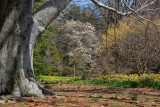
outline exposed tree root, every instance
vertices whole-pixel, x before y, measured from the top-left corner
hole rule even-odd
[[[42,94],[47,95],[51,95],[49,96],[55,95],[56,95],[56,94],[46,89],[40,84],[38,83],[39,88],[42,90]]]
[[[2,103],[11,102],[20,101],[24,101],[25,99],[21,97],[15,97],[11,95],[3,95],[1,96],[0,97],[0,105]]]

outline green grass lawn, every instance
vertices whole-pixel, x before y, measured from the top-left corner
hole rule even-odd
[[[138,87],[147,87],[160,88],[160,81],[153,81],[156,79],[149,79],[152,77],[150,76],[146,78],[143,77],[142,79],[138,81],[134,79],[133,81],[131,80],[125,80],[119,79],[119,78],[116,74],[114,78],[112,75],[112,79],[108,79],[110,80],[104,78],[102,79],[96,78],[98,79],[88,80],[82,80],[78,77],[70,77],[54,76],[39,76],[37,77],[38,81],[43,82],[55,82],[59,83],[58,82],[74,84],[79,84],[94,85],[102,85],[107,86],[112,88],[119,87],[133,87],[131,88]],[[148,76],[147,74],[146,76]]]
[[[38,81],[43,82],[65,82],[66,83],[67,82],[71,82],[76,81],[81,79],[78,77],[70,77],[56,76],[37,76]]]

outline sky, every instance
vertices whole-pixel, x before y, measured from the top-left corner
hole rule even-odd
[[[79,6],[84,7],[89,5],[93,3],[89,0],[74,0],[76,1],[72,1],[71,4],[75,4]]]

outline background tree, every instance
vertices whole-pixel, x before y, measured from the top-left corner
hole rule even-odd
[[[134,0],[130,1],[120,0],[107,0],[109,1],[101,0],[91,0],[92,2],[98,6],[104,19],[105,19],[106,26],[104,30],[104,33],[102,39],[103,43],[105,44],[103,50],[104,50],[103,55],[101,52],[100,56],[103,57],[99,59],[101,60],[96,62],[101,62],[98,64],[102,72],[102,74],[108,73],[108,71],[113,71],[108,68],[114,68],[114,72],[115,71],[118,73],[120,70],[119,60],[121,57],[119,54],[119,47],[117,42],[118,42],[117,32],[116,26],[120,25],[119,24],[120,19],[124,18],[123,17],[128,15],[128,16],[133,14],[134,15],[138,18],[142,19],[146,21],[155,25],[157,25],[149,16],[152,9],[152,17],[155,16],[155,12],[159,10],[159,8],[154,5],[158,4],[158,0],[153,1],[151,0],[147,1],[139,0],[141,1]],[[112,53],[109,52],[110,48],[110,46],[108,46],[110,43],[110,38],[113,38],[112,41],[115,44],[113,45],[112,46]],[[107,32],[110,32],[110,26],[113,30],[114,36],[108,37],[111,35]],[[108,63],[113,62],[112,66]],[[111,54],[112,58],[108,55]],[[102,61],[103,58],[103,65],[101,61]],[[147,8],[147,9],[145,12],[144,10]],[[148,18],[146,17],[143,16],[148,16]],[[124,28],[121,25],[122,29]],[[114,53],[113,51],[114,49]],[[140,8],[141,7],[143,8]],[[116,29],[116,32],[115,30]],[[112,62],[111,60],[112,59]]]
[[[59,74],[60,76],[62,69],[62,59],[57,48],[55,41],[51,40],[55,37],[52,36],[56,35],[56,33],[55,26],[53,25],[49,25],[46,29],[44,33],[39,37],[35,45],[34,54],[33,65],[34,63],[34,71],[36,75],[57,75]]]
[[[58,17],[59,21],[61,21],[66,22],[71,20],[83,22],[83,23],[87,22],[91,23],[94,27],[96,27],[97,30],[102,30],[102,29],[105,25],[104,17],[103,19],[99,9],[93,4],[91,4],[88,6],[80,6],[76,5],[76,3],[73,4],[71,4],[68,6],[66,8],[59,17],[59,19]]]
[[[62,73],[63,76],[68,75],[68,76],[74,74],[70,71],[76,71],[74,70],[80,71],[80,72],[75,73],[80,76],[81,72],[80,67],[81,68],[84,68],[84,65],[90,65],[94,63],[97,55],[97,53],[96,49],[99,42],[95,32],[95,27],[91,26],[93,25],[87,22],[85,23],[78,21],[69,20],[71,21],[66,22],[66,24],[59,25],[60,22],[61,24],[61,21],[59,22],[54,23],[57,29],[57,33],[53,38],[56,44],[63,61],[63,65],[64,69]],[[71,69],[69,72],[65,69]],[[86,62],[85,64],[83,63]],[[75,65],[76,67],[73,66]],[[73,69],[76,68],[75,70]],[[58,25],[56,24],[58,23]]]

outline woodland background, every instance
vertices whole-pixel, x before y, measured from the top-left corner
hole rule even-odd
[[[79,2],[73,1],[66,8],[57,19],[48,26],[45,31],[42,35],[38,40],[35,46],[34,53],[34,70],[36,75],[46,75],[69,76],[80,76],[83,78],[89,78],[86,76],[90,75],[90,78],[95,77],[102,75],[117,73],[121,74],[130,74],[137,73],[135,74],[150,73],[159,73],[160,67],[160,41],[159,34],[160,26],[154,26],[153,24],[138,18],[134,16],[123,17],[107,10],[98,7],[91,3],[88,3],[88,5],[79,4]],[[156,23],[160,23],[159,15],[160,15],[159,10],[148,13],[144,13],[143,15]],[[107,3],[111,6],[119,10],[123,10],[125,8],[120,8],[121,2],[107,2],[103,1],[103,3]],[[37,7],[43,3],[43,0],[39,0],[36,4]],[[157,3],[151,7],[156,8],[160,5]],[[138,3],[138,1],[132,4],[132,6],[136,6]]]

